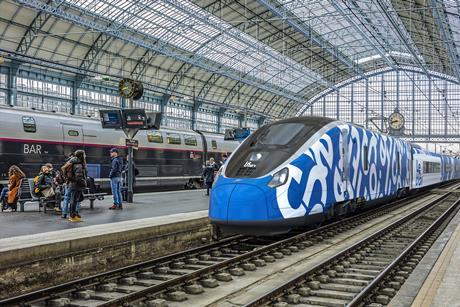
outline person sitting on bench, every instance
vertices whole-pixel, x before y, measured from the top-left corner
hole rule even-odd
[[[24,172],[16,165],[12,165],[9,169],[8,175],[9,179],[8,188],[4,188],[3,190],[7,189],[5,193],[7,197],[3,196],[4,192],[2,190],[2,196],[5,198],[0,200],[2,201],[6,200],[6,204],[4,206],[4,211],[9,212],[16,208],[16,202],[19,189],[21,181],[25,176]]]

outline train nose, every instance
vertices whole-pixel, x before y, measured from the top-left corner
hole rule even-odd
[[[247,221],[266,220],[268,217],[268,209],[266,197],[264,191],[254,185],[238,183],[239,184],[230,184],[218,186],[212,191],[211,198],[211,204],[209,214],[211,218],[227,222],[234,221]]]

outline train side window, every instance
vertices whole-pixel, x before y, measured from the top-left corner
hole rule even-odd
[[[211,141],[212,149],[217,149],[217,141],[216,140],[213,140]]]
[[[185,135],[184,137],[184,141],[185,145],[192,146],[197,146],[197,140],[195,136]]]
[[[423,162],[423,172],[426,173],[439,173],[440,171],[440,163],[434,162],[425,162],[427,161]]]
[[[68,135],[72,137],[77,137],[79,136],[79,132],[75,130],[68,130]]]
[[[401,170],[400,169],[400,155],[398,151],[397,150],[396,155],[397,171]]]
[[[35,121],[33,117],[25,116],[23,116],[22,119],[23,124],[23,128],[25,132],[34,133],[36,132],[36,125]]]
[[[364,170],[367,171],[369,167],[368,164],[369,164],[368,151],[368,146],[364,146],[364,151],[363,155],[364,161]]]
[[[147,138],[148,142],[153,143],[163,143],[163,137],[159,131],[151,131],[147,132]]]
[[[181,143],[181,139],[179,134],[173,133],[167,133],[167,143],[170,144],[180,145]]]

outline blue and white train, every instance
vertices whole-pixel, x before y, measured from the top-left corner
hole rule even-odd
[[[460,177],[460,160],[453,157],[434,153],[423,150],[418,146],[387,135],[371,131],[352,124],[321,117],[298,117],[275,122],[262,127],[246,139],[234,152],[219,172],[213,187],[210,203],[209,215],[211,222],[227,233],[274,234],[287,231],[298,226],[315,224],[331,218],[351,213],[361,206],[379,203],[405,194],[412,190],[423,188]]]

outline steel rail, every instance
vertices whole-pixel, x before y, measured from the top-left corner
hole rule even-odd
[[[203,276],[209,275],[224,269],[224,268],[231,267],[255,257],[261,256],[275,249],[280,249],[287,245],[291,245],[304,240],[315,235],[322,234],[328,230],[348,224],[354,220],[364,219],[376,215],[381,216],[385,210],[394,209],[394,206],[404,204],[409,201],[426,196],[430,191],[426,191],[423,195],[414,195],[403,199],[399,199],[383,206],[377,207],[373,210],[364,212],[358,215],[334,222],[325,226],[302,233],[290,238],[285,239],[243,254],[238,256],[196,271],[189,274],[172,279],[160,284],[151,286],[136,292],[128,294],[122,297],[111,300],[99,305],[104,307],[113,306],[118,306],[144,299],[148,295],[150,296],[156,293],[161,293],[186,283],[197,279]],[[447,194],[436,198],[433,202],[438,201],[447,196]]]
[[[421,242],[443,222],[447,219],[460,203],[460,199],[458,199],[439,217],[424,232],[418,236],[416,240],[411,243],[406,249],[385,268],[380,274],[376,276],[374,280],[363,289],[347,306],[354,307],[359,305],[370,294],[372,290],[376,288],[385,277],[401,262],[402,262],[405,257]]]
[[[105,302],[102,306],[117,306],[122,303],[139,299],[144,295],[161,292],[189,281],[222,269],[222,268],[238,264],[259,255],[263,255],[274,249],[277,249],[303,241],[313,236],[321,234],[329,230],[364,219],[385,214],[387,210],[394,209],[407,203],[427,196],[431,190],[425,190],[422,194],[412,195],[366,211],[361,213],[294,236],[253,250],[210,266],[147,288],[135,293],[131,293],[120,298]],[[203,246],[188,250],[179,252],[106,272],[87,277],[82,278],[20,295],[0,300],[0,305],[19,305],[35,303],[58,297],[65,294],[84,289],[112,280],[120,278],[121,275],[135,273],[145,267],[154,266],[185,257],[191,254],[195,254],[209,251],[232,243],[232,241],[238,242],[238,240],[243,241],[250,237],[236,236]],[[438,187],[452,185],[452,181]]]
[[[301,273],[270,292],[259,297],[244,306],[260,306],[267,303],[273,299],[280,296],[303,281],[305,281],[305,278],[318,272],[329,266],[341,258],[354,252],[364,245],[371,241],[381,237],[385,234],[415,217],[421,213],[431,208],[438,203],[446,198],[454,192],[450,191],[433,200],[428,203],[428,204],[401,218],[375,233],[370,235],[337,254],[330,257],[320,263],[307,271]]]

